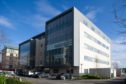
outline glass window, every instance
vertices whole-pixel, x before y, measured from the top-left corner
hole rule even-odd
[[[46,47],[48,48],[47,52],[48,55],[47,55],[46,59],[48,60],[47,64],[53,65],[52,64],[56,65],[60,65],[71,64],[72,66],[72,60],[71,62],[72,56],[71,57],[72,53],[72,42],[73,36],[72,38],[73,26],[73,13],[71,12],[69,13],[64,15],[51,22],[46,25],[47,27],[47,32],[50,31],[52,32],[47,33],[47,46],[54,46],[54,49],[49,48],[51,47]],[[49,54],[48,53],[49,53],[52,52],[54,53]],[[51,29],[50,26],[53,26]]]
[[[30,53],[30,42],[23,44],[20,46],[20,64],[23,65],[29,65],[29,61]]]
[[[84,32],[85,36],[89,39],[93,41],[99,45],[100,45],[105,48],[108,49],[110,48],[103,43],[92,36],[86,32]]]
[[[108,65],[109,63],[110,62],[106,61],[92,57],[88,56],[84,56],[84,60],[87,61],[99,63]]]
[[[105,56],[109,57],[109,55],[105,52],[95,48],[85,43],[84,46],[85,48],[92,51],[102,55]]]

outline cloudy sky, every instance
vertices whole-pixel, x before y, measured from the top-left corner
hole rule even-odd
[[[28,39],[33,36],[42,32],[45,30],[45,22],[51,18],[57,15],[71,7],[75,6],[76,7],[86,16],[98,27],[106,34],[112,39],[112,56],[113,62],[118,62],[121,67],[126,67],[126,46],[119,44],[120,42],[124,41],[124,38],[123,37],[119,35],[118,30],[119,32],[121,28],[115,23],[113,11],[114,7],[120,0],[0,0],[0,30],[5,32],[8,38],[10,39],[9,44],[16,45],[17,47],[19,43]]]

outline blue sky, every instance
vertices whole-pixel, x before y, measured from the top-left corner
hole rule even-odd
[[[108,36],[112,39],[112,48],[113,46],[112,53],[112,57],[113,61],[118,62],[120,66],[125,67],[126,67],[124,64],[125,62],[126,56],[125,49],[126,51],[126,46],[123,46],[117,43],[120,42],[124,39],[118,34],[118,32],[120,29],[120,28],[117,24],[116,25],[114,21],[113,6],[120,0],[0,0],[0,30],[2,30],[6,32],[8,38],[10,39],[9,44],[16,45],[17,47],[19,43],[26,40],[35,35],[40,33],[45,30],[45,21],[46,21],[67,9],[74,6],[76,7],[86,16]]]

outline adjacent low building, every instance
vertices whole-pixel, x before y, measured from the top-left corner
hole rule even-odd
[[[46,39],[46,49],[45,62],[45,66],[50,68],[51,72],[57,73],[64,72],[71,72],[77,74],[86,73],[86,74],[90,73],[91,70],[99,68],[100,69],[107,68],[111,68],[111,41],[109,37],[107,36],[95,25],[84,15],[77,9],[74,7],[70,9],[53,18],[46,22],[46,33],[45,31]],[[104,70],[103,70],[104,72],[106,71]]]
[[[44,65],[44,59],[45,45],[45,33],[41,33],[37,35],[19,44],[19,57],[20,61],[19,62],[21,70],[22,69],[28,69],[29,70],[37,68],[42,68]]]
[[[10,46],[5,46],[3,50],[2,51],[2,69],[7,69],[7,70],[11,69],[15,69],[18,68],[18,48],[17,48]]]

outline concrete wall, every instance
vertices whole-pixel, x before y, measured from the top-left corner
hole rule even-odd
[[[74,36],[74,66],[80,66],[80,52],[79,54],[80,48],[80,37],[79,39],[80,35],[79,37],[80,30],[79,32],[79,26],[78,22],[80,21],[80,18],[78,14],[78,11],[75,7],[74,9],[74,30],[73,28]]]
[[[110,78],[111,76],[111,69],[109,68],[96,68],[98,69],[91,68],[93,69],[89,69],[89,74],[100,75],[98,76],[106,77]]]
[[[36,39],[36,49],[35,62],[35,66],[44,66],[44,59],[45,45],[45,38],[41,38],[43,39]]]
[[[111,69],[111,77],[113,78],[117,77],[116,69]]]

